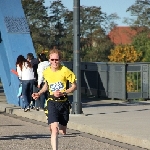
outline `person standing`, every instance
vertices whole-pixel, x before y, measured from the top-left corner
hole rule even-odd
[[[40,63],[39,62],[37,70],[38,78],[38,86],[37,84],[38,90],[42,89],[42,88],[44,84],[43,76],[43,72],[49,65],[50,67],[50,64],[44,53],[40,53],[42,54],[38,54],[38,58]],[[44,93],[42,93],[38,99],[37,99],[35,103],[36,109],[37,111],[42,110],[44,110],[44,106],[46,97],[46,92]]]
[[[61,60],[62,58],[61,53],[60,51],[56,49],[52,49],[50,52],[49,56],[50,66],[43,72],[43,76],[45,80],[45,83],[42,89],[37,93],[33,93],[32,96],[35,100],[43,93],[48,89],[49,89],[49,94],[48,98],[46,102],[45,113],[47,116],[48,124],[50,125],[51,137],[51,141],[52,149],[54,150],[58,150],[58,134],[60,133],[64,135],[66,132],[67,124],[69,120],[70,106],[70,102],[69,102],[67,94],[71,93],[75,91],[77,86],[76,83],[76,77],[74,73],[69,69],[66,67],[61,65]],[[71,85],[67,90],[66,87],[67,79],[71,84]]]
[[[34,80],[35,80],[34,78],[34,74],[33,69],[31,65],[24,57],[25,56],[19,55],[17,58],[16,62],[16,66],[18,75],[18,77],[20,80],[22,84],[22,94],[24,101],[24,112],[26,112],[30,110],[29,104],[30,104],[32,98],[31,96],[33,92],[33,88]]]
[[[38,77],[37,70],[39,62],[37,58],[34,58],[34,57],[33,53],[28,53],[27,56],[27,61],[29,61],[30,62],[32,67],[33,67],[33,69],[35,80],[33,86],[33,90],[34,92],[38,91],[37,84]],[[33,109],[35,108],[35,101],[36,100],[32,99],[30,104],[30,108]]]
[[[27,56],[27,62],[28,60],[31,64],[33,68],[34,76],[37,82],[38,77],[37,70],[39,62],[37,58],[34,58],[34,57],[33,53],[28,53]]]

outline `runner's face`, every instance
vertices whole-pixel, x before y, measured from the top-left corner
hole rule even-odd
[[[56,69],[59,68],[60,63],[59,56],[57,53],[52,53],[54,54],[50,54],[50,60],[49,60],[52,68]]]

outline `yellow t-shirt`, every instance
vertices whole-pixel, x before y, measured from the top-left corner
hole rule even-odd
[[[64,92],[66,90],[66,86],[67,80],[71,83],[74,83],[76,80],[75,74],[69,69],[68,68],[64,66],[60,66],[60,67],[56,72],[52,71],[50,67],[49,67],[43,71],[43,76],[45,80],[46,81],[47,81],[49,88],[50,95],[53,95],[53,91],[54,92],[58,90],[62,92]]]

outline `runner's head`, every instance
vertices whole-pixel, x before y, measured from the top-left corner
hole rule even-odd
[[[54,47],[51,51],[50,49],[49,55],[49,59],[51,66],[52,69],[58,69],[59,68],[62,57],[62,55],[60,51],[61,50],[59,50],[55,48]]]

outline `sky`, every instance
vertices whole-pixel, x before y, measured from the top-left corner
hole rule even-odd
[[[99,6],[97,7],[101,6],[102,12],[107,13],[105,14],[109,15],[113,13],[117,13],[117,15],[121,18],[115,22],[119,25],[117,26],[126,26],[128,25],[123,23],[123,19],[124,17],[131,18],[131,16],[129,12],[127,14],[126,9],[129,7],[134,4],[136,0],[80,0],[80,5],[83,6]],[[73,4],[74,0],[61,0],[65,7],[66,7],[70,10],[73,10]],[[54,1],[52,0],[45,0],[45,4],[46,6],[50,6],[50,2]]]

